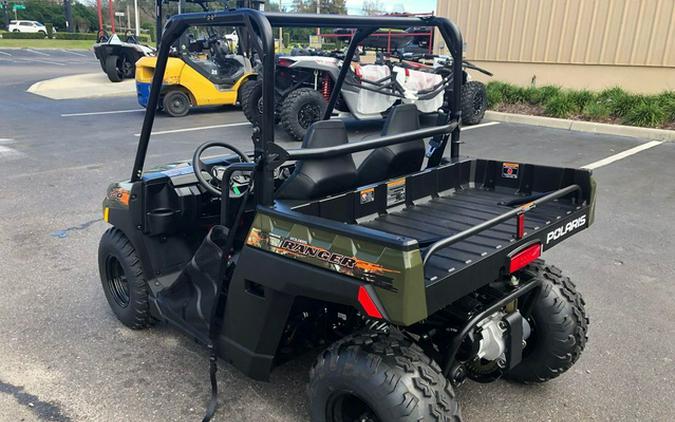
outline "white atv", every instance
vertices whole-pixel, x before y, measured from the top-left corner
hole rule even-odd
[[[447,99],[452,87],[451,63],[447,59],[428,55],[407,58],[399,57],[393,62],[380,54],[374,64],[352,63],[341,90],[334,109],[342,115],[349,115],[358,120],[373,119],[382,119],[395,105],[403,103],[414,103],[422,114],[431,114],[440,111],[447,112]],[[290,55],[277,57],[275,97],[275,119],[295,140],[302,140],[309,126],[316,121],[322,119],[333,87],[342,66],[342,54],[317,51],[312,55]],[[476,124],[482,119],[486,106],[485,86],[481,83],[469,80],[467,73],[463,71],[464,87],[462,110],[465,124]],[[253,123],[258,122],[262,113],[262,80],[250,80],[240,91],[242,108],[248,120]],[[421,59],[436,59],[433,64],[424,64]]]

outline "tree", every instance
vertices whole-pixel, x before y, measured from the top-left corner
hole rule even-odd
[[[383,4],[378,0],[365,0],[362,6],[362,14],[370,16],[379,15],[383,15],[385,12]]]
[[[319,9],[321,14],[329,14],[346,15],[347,13],[346,0],[320,0]],[[316,13],[317,9],[317,0],[293,0],[292,6],[292,10],[297,13]]]

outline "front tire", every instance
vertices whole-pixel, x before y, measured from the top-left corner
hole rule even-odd
[[[461,99],[462,119],[462,123],[466,125],[472,125],[480,123],[484,116],[487,106],[487,97],[485,85],[478,81],[469,81],[463,85]]]
[[[122,68],[119,62],[121,61],[119,57],[115,55],[111,55],[105,58],[105,71],[110,81],[115,83],[120,82],[124,79],[124,73]]]
[[[333,344],[320,355],[310,371],[309,392],[311,420],[315,422],[377,421],[381,422],[400,421],[461,421],[458,404],[451,386],[436,362],[425,355],[421,348],[399,333],[364,332],[346,337]]]
[[[187,93],[180,89],[172,89],[164,95],[162,103],[162,109],[168,114],[173,117],[183,117],[189,113],[191,106],[190,98]]]
[[[148,295],[148,286],[143,274],[141,262],[133,246],[127,237],[119,230],[115,228],[110,228],[103,235],[99,244],[98,259],[100,277],[105,295],[111,308],[119,320],[125,325],[133,329],[142,329],[148,327],[151,319]]]
[[[290,93],[284,101],[281,111],[281,123],[285,130],[294,138],[299,141],[303,139],[309,127],[315,122],[322,119],[327,106],[326,102],[321,93],[311,88],[301,88]]]
[[[525,383],[544,382],[556,377],[569,370],[579,358],[586,344],[589,319],[586,315],[584,300],[569,277],[563,276],[561,270],[553,266],[547,266],[543,260],[538,260],[523,269],[521,274],[526,277],[540,279],[542,286],[539,295],[534,304],[528,321],[532,327],[532,333],[523,352],[523,359],[521,363],[506,374],[506,378]]]

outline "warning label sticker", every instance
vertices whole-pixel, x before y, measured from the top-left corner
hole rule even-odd
[[[518,178],[519,170],[519,164],[515,163],[512,163],[504,162],[502,166],[502,178],[516,179]]]
[[[405,201],[406,193],[406,182],[405,178],[401,178],[387,183],[387,207],[391,206],[396,205]]]
[[[369,188],[363,190],[359,192],[360,204],[362,205],[373,202],[375,198],[374,194],[375,190],[374,188]]]

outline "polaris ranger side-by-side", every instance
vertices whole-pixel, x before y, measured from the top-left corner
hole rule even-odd
[[[415,104],[401,104],[389,113],[380,138],[350,143],[343,121],[329,119],[359,42],[379,28],[403,28],[422,25],[437,27],[453,58],[454,74],[462,73],[462,40],[459,30],[445,18],[371,17],[264,13],[249,9],[234,10],[173,16],[165,26],[131,179],[110,186],[103,204],[104,219],[113,226],[104,234],[99,247],[99,267],[106,298],[119,320],[133,329],[147,328],[155,320],[166,321],[209,347],[212,394],[205,421],[215,413],[217,401],[216,363],[221,358],[256,380],[267,380],[273,367],[310,350],[319,353],[309,375],[309,408],[312,421],[380,421],[459,420],[460,414],[453,388],[468,378],[485,383],[503,376],[521,382],[542,382],[561,375],[577,361],[586,343],[587,323],[583,300],[571,280],[539,259],[542,253],[589,226],[593,222],[595,187],[590,171],[505,161],[466,158],[459,155],[462,78],[454,78],[449,113],[440,113],[436,126],[421,127]],[[189,27],[203,25],[245,26],[262,61],[263,117],[252,129],[253,152],[247,153],[221,140],[198,145],[191,160],[147,171],[143,169],[171,44]],[[299,149],[285,149],[274,142],[274,31],[273,27],[352,27],[356,29],[322,119],[312,125]],[[372,151],[358,167],[351,154],[361,151]],[[229,150],[228,155],[202,157],[216,147]]]

